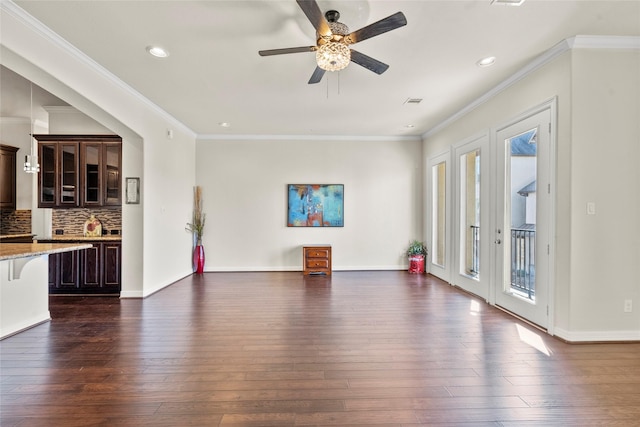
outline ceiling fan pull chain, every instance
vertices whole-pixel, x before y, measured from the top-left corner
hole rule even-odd
[[[326,82],[326,95],[328,101],[329,98],[329,77],[327,77]]]

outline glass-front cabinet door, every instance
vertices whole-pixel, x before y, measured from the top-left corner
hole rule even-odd
[[[40,163],[40,169],[38,185],[39,185],[39,207],[52,207],[56,205],[57,201],[57,144],[46,144],[42,143],[38,145],[39,151],[38,155]]]
[[[49,143],[40,143],[39,148],[40,170],[38,183],[39,187],[39,207],[74,207],[78,206],[78,176],[77,172],[78,156],[78,144],[74,142],[53,142]]]
[[[74,142],[69,143],[59,143],[58,147],[60,159],[60,173],[59,206],[75,207],[78,206],[78,175],[77,171],[78,155],[78,144]]]
[[[83,158],[82,162],[83,186],[83,206],[102,206],[102,200],[101,190],[102,184],[102,143],[82,143]]]
[[[121,205],[122,200],[121,193],[121,189],[122,187],[120,183],[121,178],[120,174],[121,166],[121,143],[103,143],[105,164],[104,181],[104,205]]]

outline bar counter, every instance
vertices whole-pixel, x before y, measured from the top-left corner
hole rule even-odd
[[[90,248],[91,244],[82,244],[76,243],[72,244],[68,243],[37,243],[0,243],[0,261],[12,259],[30,257],[82,249]]]
[[[0,243],[0,339],[17,333],[23,330],[50,320],[49,306],[48,259],[49,254],[90,248],[92,245],[88,243]]]

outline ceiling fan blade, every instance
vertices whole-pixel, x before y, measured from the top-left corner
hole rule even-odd
[[[390,66],[377,60],[369,56],[356,51],[351,48],[351,61],[355,63],[364,67],[377,74],[381,74],[385,72]]]
[[[286,48],[266,50],[262,50],[258,52],[260,56],[270,56],[275,55],[286,54],[306,52],[312,52],[318,49],[316,46],[310,46],[306,47],[302,47]]]
[[[332,35],[330,28],[327,21],[324,16],[315,0],[296,0],[298,4],[314,27],[319,35],[327,37]]]
[[[325,70],[317,66],[311,77],[308,83],[309,84],[315,84],[320,82],[325,73]]]
[[[381,20],[371,24],[353,32],[346,36],[345,39],[348,44],[353,44],[381,34],[403,26],[407,24],[406,16],[400,11]]]

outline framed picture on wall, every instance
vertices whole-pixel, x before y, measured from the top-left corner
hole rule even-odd
[[[126,183],[126,204],[140,204],[140,177],[126,177],[125,181]]]
[[[287,227],[344,227],[344,184],[288,184],[287,188],[288,192]]]

